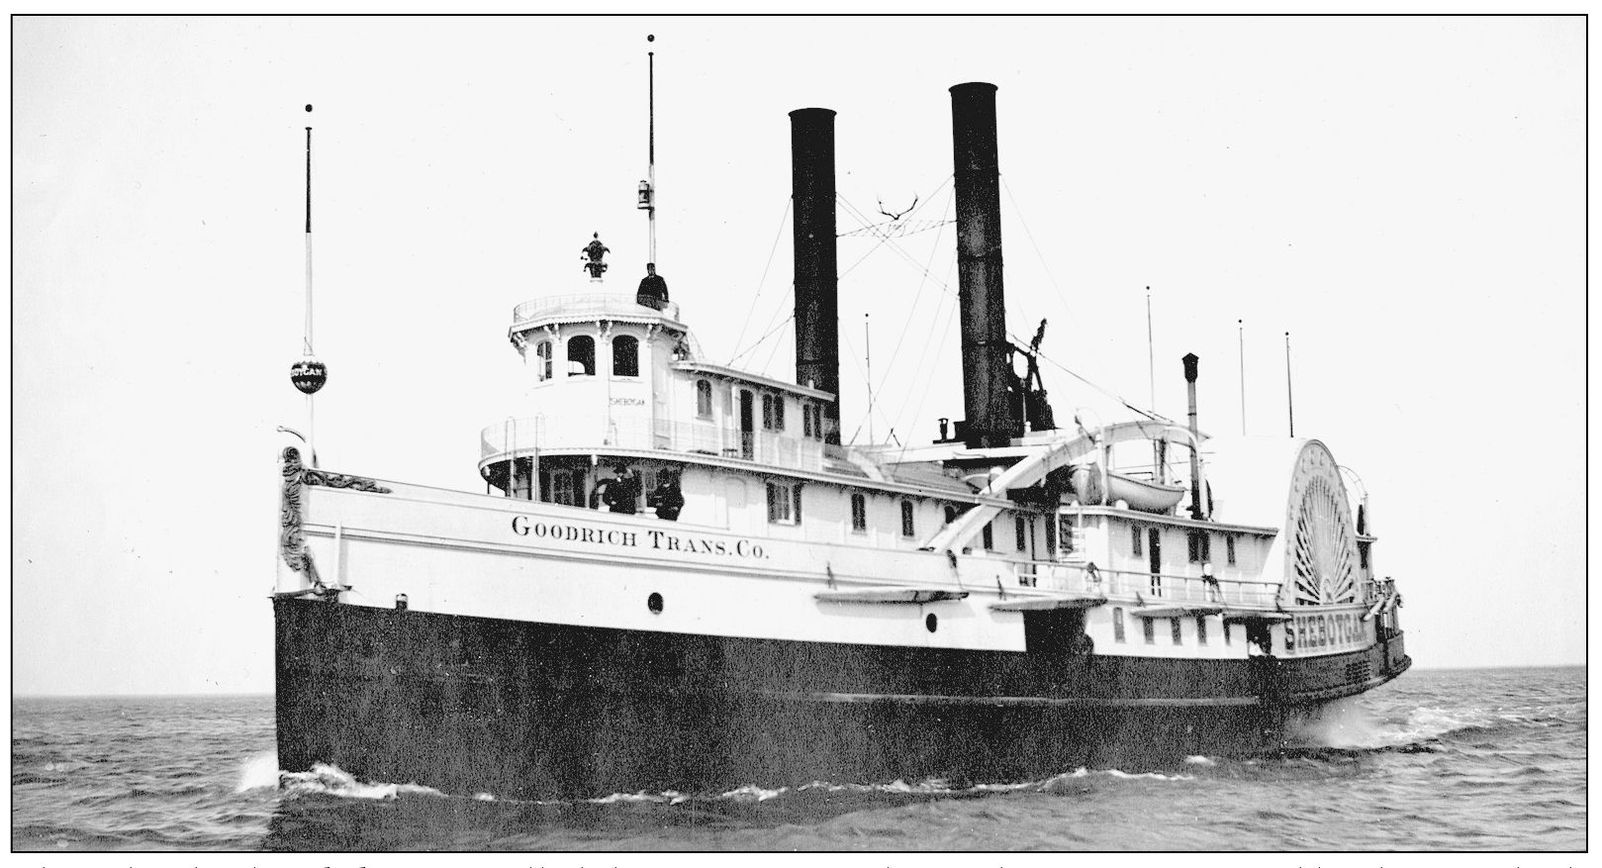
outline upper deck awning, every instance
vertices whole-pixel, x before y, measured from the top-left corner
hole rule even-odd
[[[673,363],[673,369],[691,372],[700,372],[792,394],[824,401],[832,401],[835,397],[832,393],[776,379],[726,366],[699,360],[681,360]]]

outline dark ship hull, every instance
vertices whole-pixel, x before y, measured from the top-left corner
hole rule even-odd
[[[982,783],[1033,780],[1083,766],[1134,769],[1169,766],[1185,757],[1273,750],[1285,743],[1288,719],[1320,703],[1373,688],[1408,668],[1400,631],[1363,651],[1310,658],[1180,659],[1087,654],[1084,646],[1033,647],[1021,653],[765,640],[535,623],[374,608],[302,599],[275,600],[278,758],[286,772],[329,762],[363,780],[424,784],[454,794],[526,799],[583,798],[618,792],[710,792],[740,787],[927,779]]]

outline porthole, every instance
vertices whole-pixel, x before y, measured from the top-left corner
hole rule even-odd
[[[648,609],[654,614],[661,614],[664,607],[664,602],[661,594],[653,592],[649,596],[647,602]]]
[[[936,632],[938,624],[938,617],[933,613],[929,613],[925,619],[925,624],[928,631],[932,633]]]

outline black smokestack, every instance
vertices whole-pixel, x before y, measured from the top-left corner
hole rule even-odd
[[[1003,283],[995,93],[995,84],[972,82],[951,86],[954,148],[954,163],[965,414],[965,440],[971,447],[999,446],[1022,434],[1022,411],[1010,393],[1015,377],[1011,364],[1011,348],[1006,335]]]
[[[1200,458],[1196,451],[1195,444],[1199,442],[1199,436],[1196,386],[1199,370],[1199,357],[1192,353],[1188,353],[1181,359],[1187,384],[1188,408],[1188,426],[1193,438],[1190,461],[1191,467],[1191,507],[1192,517],[1198,519],[1203,517],[1200,471]]]
[[[834,110],[806,107],[791,112],[794,277],[797,383],[835,394],[835,400],[824,408],[825,441],[839,444],[838,312],[834,151]]]

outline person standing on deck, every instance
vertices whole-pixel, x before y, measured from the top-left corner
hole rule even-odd
[[[615,478],[609,481],[602,499],[611,513],[635,514],[637,510],[637,503],[640,490],[640,482],[638,477],[632,473],[626,465],[618,464],[615,471]]]
[[[664,279],[656,273],[656,267],[654,263],[647,263],[647,276],[642,279],[637,290],[637,303],[659,311],[668,300],[668,290]]]

